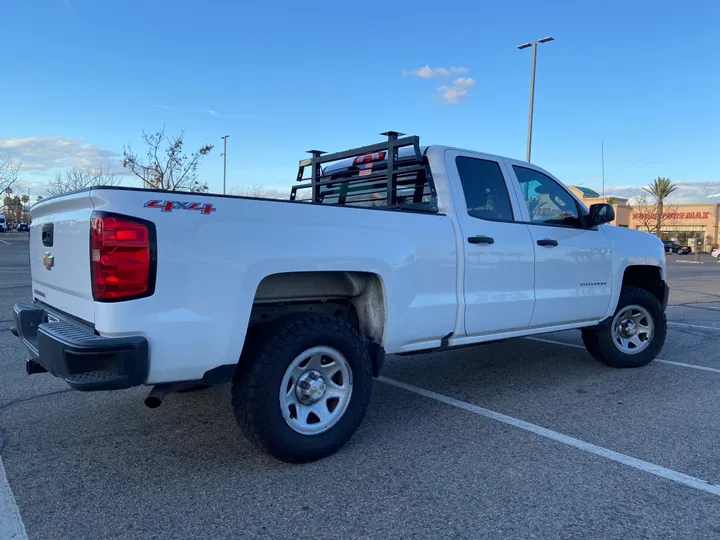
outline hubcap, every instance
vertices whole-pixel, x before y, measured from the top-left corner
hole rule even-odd
[[[653,338],[654,332],[654,322],[651,315],[644,307],[637,305],[624,306],[615,316],[612,323],[612,335],[615,346],[622,352],[626,354],[636,354],[647,348]]]
[[[302,404],[311,405],[317,403],[325,395],[327,387],[324,378],[320,372],[316,370],[308,370],[300,376],[296,385],[296,394],[298,399]]]
[[[620,321],[619,326],[619,331],[622,337],[629,338],[634,337],[637,333],[637,323],[633,319],[629,318],[625,318]]]
[[[349,404],[352,392],[352,372],[344,355],[334,348],[323,346],[318,346],[306,350],[296,357],[287,368],[280,387],[279,398],[281,410],[286,423],[295,431],[304,435],[314,435],[327,431],[341,419]]]

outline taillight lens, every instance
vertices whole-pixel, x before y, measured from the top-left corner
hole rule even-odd
[[[154,258],[151,225],[146,222],[120,216],[93,215],[91,226],[91,271],[94,300],[112,300],[136,298],[153,294],[154,272],[153,264]]]

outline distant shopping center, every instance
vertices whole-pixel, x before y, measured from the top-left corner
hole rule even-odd
[[[666,204],[661,227],[661,233],[667,240],[674,240],[705,252],[711,251],[713,247],[720,245],[718,219],[720,215],[720,203],[704,204]],[[649,210],[631,208],[627,198],[612,197],[611,201],[615,209],[616,218],[612,225],[646,231],[648,222],[654,225],[656,218],[654,207]],[[611,197],[603,197],[595,191],[586,187],[569,186],[572,191],[588,206],[592,204],[606,202]]]

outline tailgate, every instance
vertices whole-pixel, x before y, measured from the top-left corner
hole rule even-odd
[[[30,229],[30,259],[33,293],[35,299],[65,313],[89,322],[94,322],[94,303],[92,295],[90,268],[90,221],[94,210],[89,191],[65,195],[45,201],[34,206],[32,210],[32,223]]]

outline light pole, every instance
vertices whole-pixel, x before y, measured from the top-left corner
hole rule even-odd
[[[533,119],[534,98],[535,76],[536,67],[537,45],[540,43],[544,43],[555,40],[553,37],[546,37],[541,39],[519,45],[517,48],[521,50],[532,46],[532,63],[531,72],[530,95],[528,122],[528,128],[526,154],[526,161],[530,163],[531,157],[532,129]]]
[[[220,138],[224,140],[224,150],[222,154],[223,158],[223,195],[227,194],[226,193],[226,163],[227,143],[227,139],[230,135],[226,135]]]

